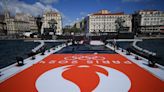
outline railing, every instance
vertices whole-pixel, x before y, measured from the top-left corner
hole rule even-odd
[[[33,49],[32,48],[32,52],[37,52],[40,48],[44,46],[45,43],[43,42],[45,41],[37,40],[33,42],[40,42],[40,45],[39,45]]]
[[[137,46],[136,43],[139,41],[134,41],[133,43],[133,47],[142,52],[153,55],[156,55],[156,53],[150,51]]]

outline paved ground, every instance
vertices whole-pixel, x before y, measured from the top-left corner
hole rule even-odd
[[[86,45],[82,44],[84,45],[81,44],[77,45],[73,45],[66,47],[56,53],[60,54],[64,54],[62,53],[67,54],[71,54],[69,53],[78,54],[82,54],[97,53],[102,53],[100,54],[105,53],[112,54],[116,53],[112,50],[102,45],[102,46],[89,45],[85,44]]]

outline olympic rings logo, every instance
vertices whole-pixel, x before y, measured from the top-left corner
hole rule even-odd
[[[68,56],[70,57],[66,57],[63,59],[68,60],[105,60],[107,58],[100,56]]]

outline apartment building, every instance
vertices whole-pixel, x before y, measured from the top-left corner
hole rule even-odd
[[[116,21],[119,17],[120,18],[125,21],[123,25],[125,27],[126,27],[127,30],[124,31],[131,32],[132,30],[132,21],[131,23],[132,16],[128,14],[124,14],[123,12],[115,13],[111,13],[110,11],[106,10],[102,10],[97,13],[94,13],[89,15],[85,18],[86,24],[85,29],[88,33],[97,32],[95,33],[100,32],[116,32]]]
[[[46,11],[43,15],[43,22],[42,26],[41,33],[43,33],[45,28],[50,28],[50,24],[48,23],[52,20],[55,20],[57,22],[55,23],[56,29],[56,34],[61,35],[62,33],[62,18],[60,14],[60,13],[53,11]]]
[[[133,15],[133,31],[137,33],[149,33],[147,34],[156,33],[160,33],[162,30],[164,26],[164,13],[163,11],[153,10],[139,10],[141,11],[136,11]]]

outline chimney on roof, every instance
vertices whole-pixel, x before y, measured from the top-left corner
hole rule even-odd
[[[104,14],[109,14],[110,12],[110,11],[103,9],[105,10],[100,10],[99,13]]]

